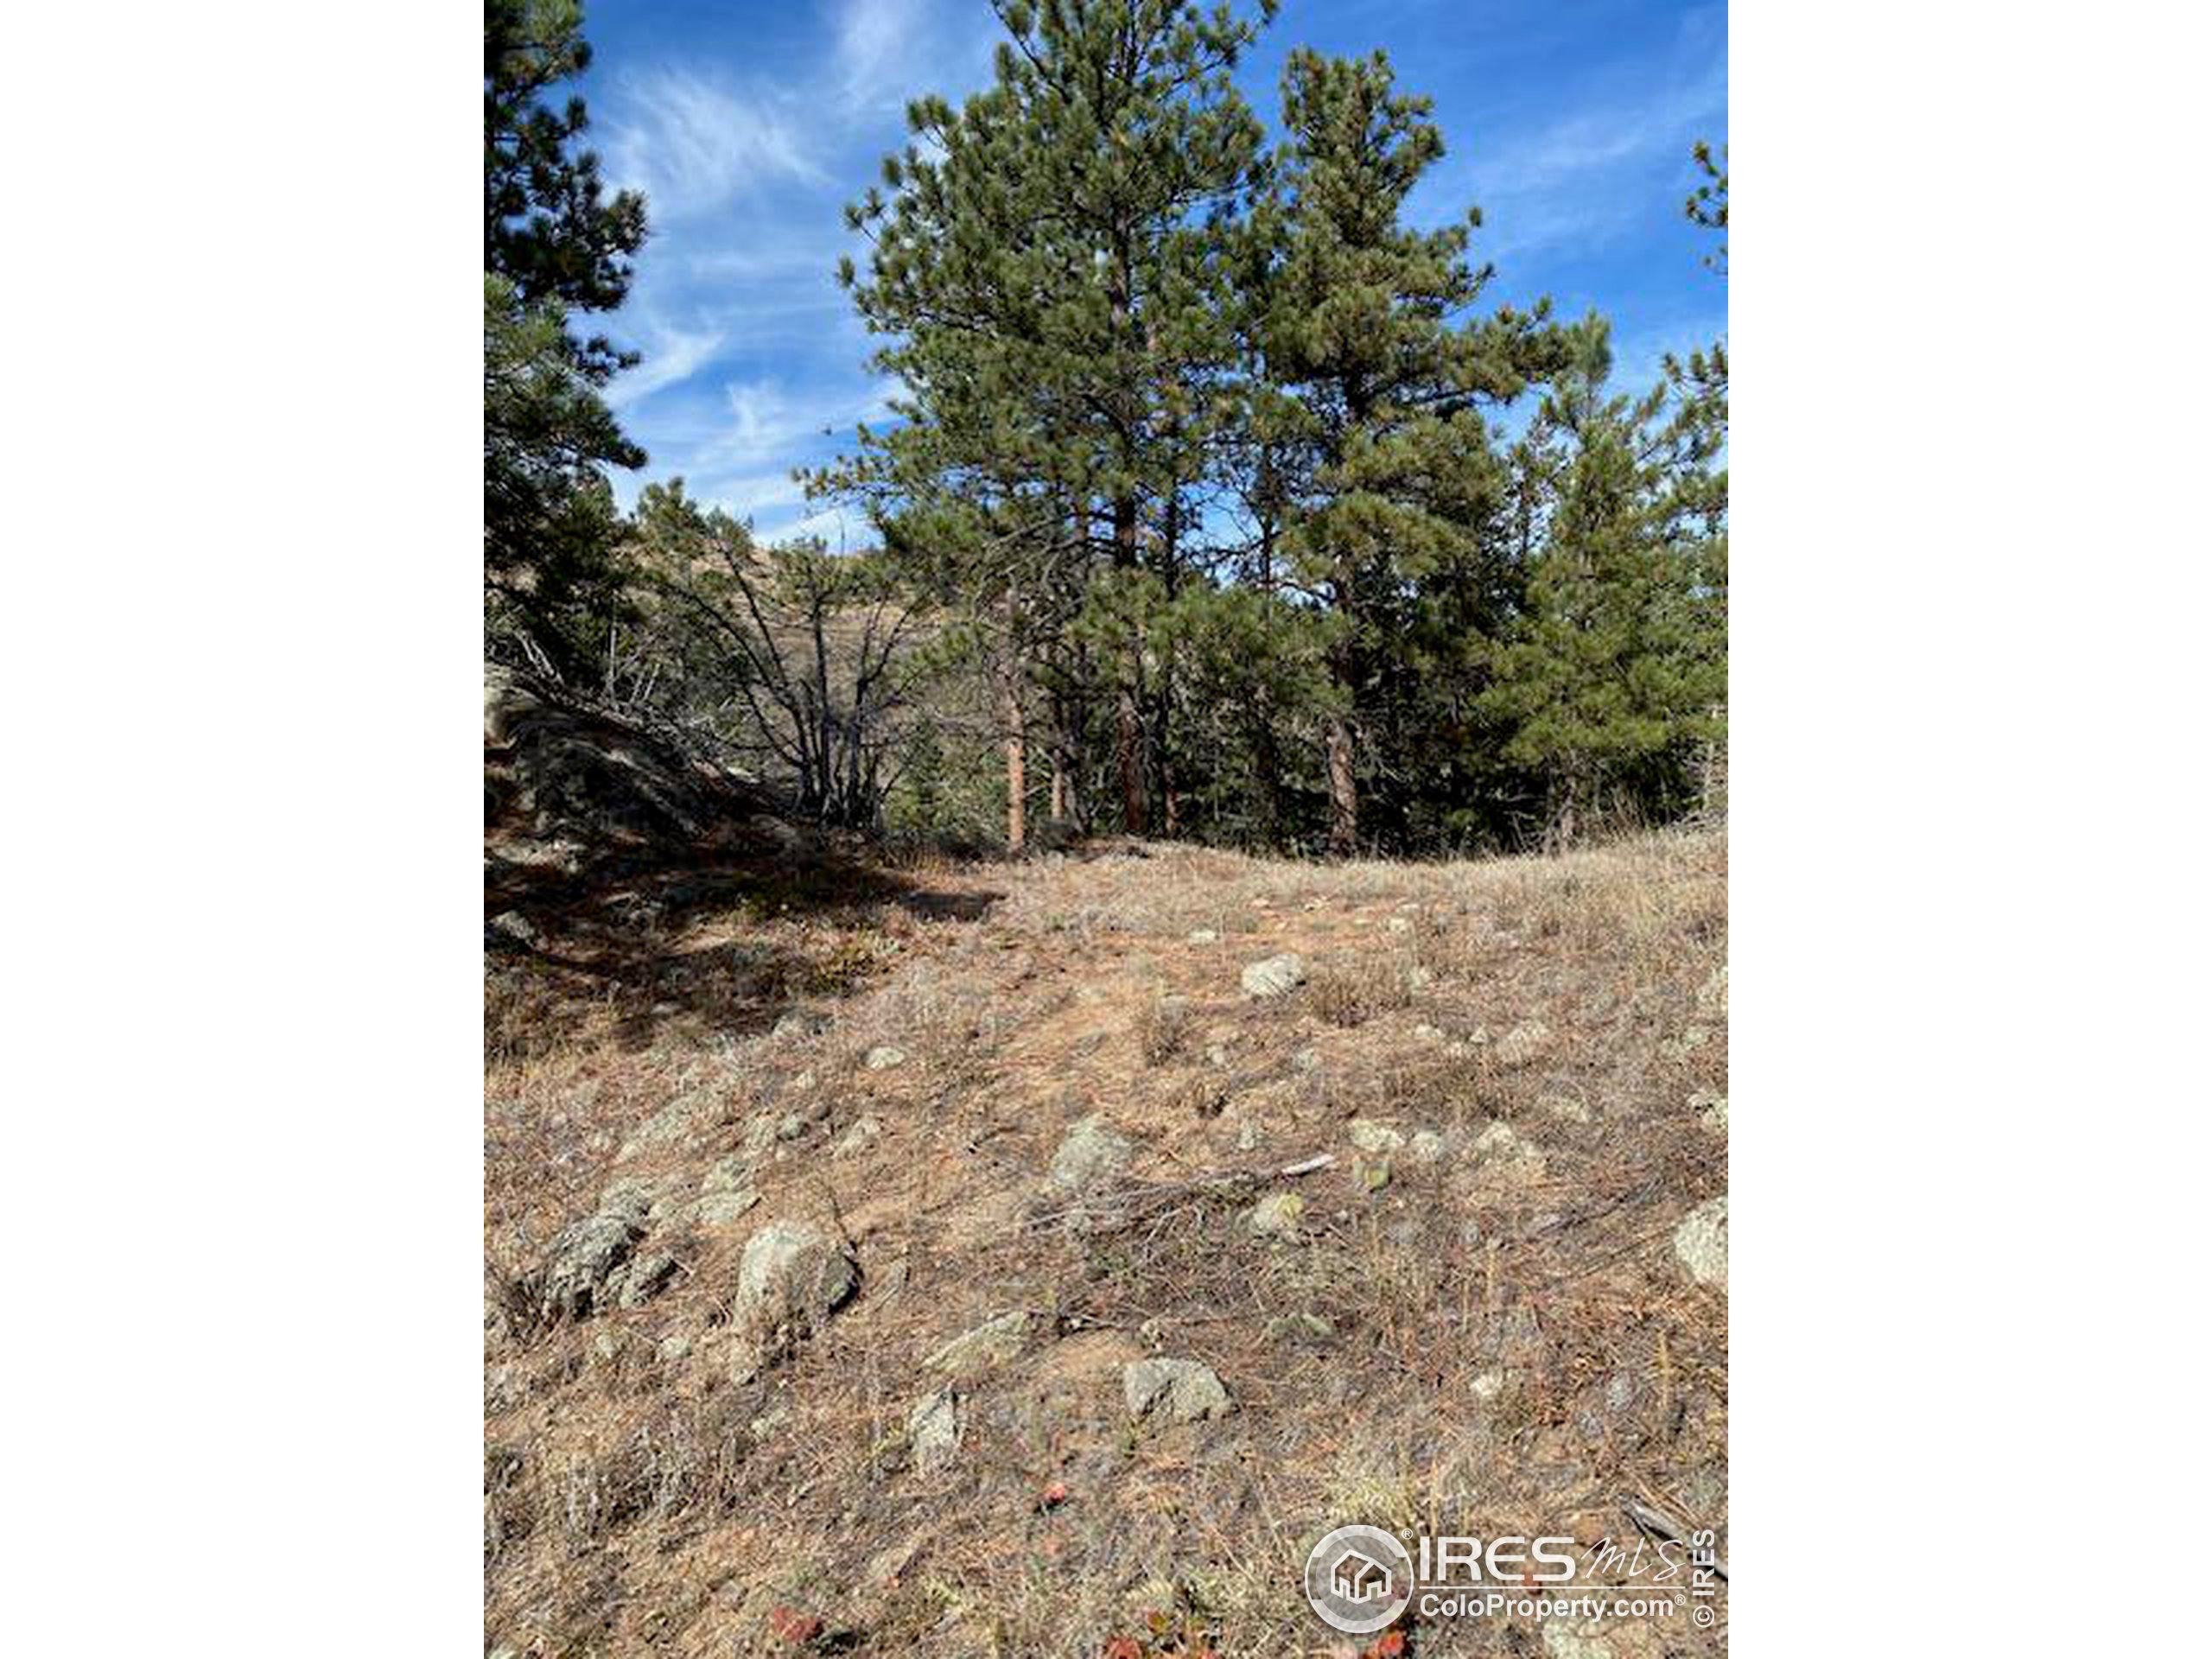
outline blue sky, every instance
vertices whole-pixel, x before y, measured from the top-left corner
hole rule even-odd
[[[854,249],[841,209],[875,177],[880,157],[903,143],[905,101],[927,90],[957,99],[986,82],[999,26],[986,0],[791,0],[779,5],[678,0],[587,0],[586,30],[596,58],[582,87],[609,181],[645,190],[652,228],[629,300],[603,326],[645,359],[609,391],[626,429],[651,454],[649,467],[616,480],[626,506],[643,483],[682,474],[695,495],[747,518],[769,538],[804,531],[856,547],[868,540],[865,525],[836,512],[814,512],[789,474],[849,448],[855,422],[881,419],[891,389],[866,367],[871,344],[834,276],[838,256]],[[1625,382],[1649,384],[1662,353],[1708,342],[1726,331],[1726,285],[1699,263],[1707,242],[1681,213],[1695,178],[1690,144],[1726,138],[1726,9],[1639,0],[1287,0],[1238,79],[1272,131],[1282,60],[1296,44],[1346,54],[1386,48],[1404,88],[1432,96],[1447,153],[1412,200],[1413,217],[1431,225],[1484,207],[1474,255],[1498,265],[1488,298],[1522,305],[1545,294],[1569,317],[1595,308],[1613,320],[1617,368]]]

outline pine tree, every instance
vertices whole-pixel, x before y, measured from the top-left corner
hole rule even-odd
[[[637,361],[601,336],[578,337],[569,324],[575,314],[612,310],[626,295],[633,256],[645,238],[645,202],[634,191],[604,197],[596,156],[577,146],[588,122],[581,98],[555,108],[550,94],[589,65],[578,0],[486,0],[485,16],[486,571],[494,622],[510,623],[556,668],[572,665],[581,649],[573,636],[578,613],[605,610],[617,582],[609,561],[617,531],[604,469],[643,466],[645,454],[623,435],[600,392],[614,373]]]
[[[1522,464],[1544,472],[1550,499],[1521,622],[1496,654],[1497,678],[1481,697],[1486,711],[1511,723],[1506,758],[1538,770],[1547,782],[1552,836],[1570,842],[1586,824],[1625,816],[1670,816],[1686,806],[1690,761],[1699,745],[1714,736],[1715,709],[1726,696],[1725,589],[1716,588],[1698,485],[1710,455],[1695,425],[1662,418],[1669,395],[1664,384],[1637,399],[1607,393],[1611,352],[1605,326],[1594,317],[1571,334],[1572,360],[1550,389],[1522,446]]]
[[[1285,550],[1302,585],[1327,608],[1330,714],[1325,741],[1331,850],[1348,856],[1361,845],[1358,733],[1376,713],[1416,582],[1446,565],[1478,563],[1483,524],[1505,484],[1491,449],[1484,410],[1515,397],[1555,354],[1543,309],[1463,321],[1492,274],[1465,263],[1469,233],[1480,219],[1424,233],[1399,222],[1408,194],[1444,152],[1427,99],[1397,93],[1387,57],[1332,60],[1304,48],[1293,54],[1284,76],[1283,250],[1269,280],[1268,371],[1298,402],[1291,436],[1308,452],[1300,494],[1290,503]]]
[[[1116,769],[1125,828],[1147,828],[1145,616],[1172,588],[1181,543],[1176,505],[1216,414],[1211,383],[1229,360],[1217,224],[1234,209],[1261,149],[1262,131],[1230,80],[1254,26],[1183,0],[1048,0],[1034,7],[1007,1],[994,84],[956,111],[941,98],[921,99],[908,111],[915,142],[885,163],[884,181],[848,213],[875,242],[866,273],[843,272],[871,331],[892,337],[874,366],[904,381],[899,427],[862,434],[862,454],[822,484],[871,493],[880,515],[926,521],[957,557],[1002,561],[1027,537],[1033,560],[1065,570],[1070,542],[1105,569],[1086,595],[1121,631],[1114,686]]]

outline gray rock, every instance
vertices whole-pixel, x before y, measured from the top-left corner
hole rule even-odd
[[[1727,1197],[1724,1194],[1706,1201],[1689,1212],[1677,1227],[1673,1238],[1675,1251],[1684,1267],[1698,1283],[1726,1290],[1727,1272]]]
[[[1416,1040],[1433,1043],[1444,1041],[1446,1034],[1440,1028],[1430,1024],[1421,1023],[1413,1027],[1412,1035]]]
[[[905,1063],[907,1058],[906,1051],[893,1045],[879,1045],[868,1050],[864,1057],[863,1064],[868,1071],[882,1071],[894,1068]]]
[[[1679,1037],[1660,1043],[1657,1052],[1661,1059],[1677,1064],[1686,1062],[1692,1054],[1704,1046],[1710,1039],[1710,1033],[1702,1026],[1692,1026],[1686,1028]]]
[[[1726,1134],[1728,1124],[1727,1096],[1710,1090],[1700,1090],[1691,1094],[1687,1103],[1689,1108],[1698,1113],[1702,1122],[1708,1128],[1723,1134]]]
[[[1318,1051],[1309,1046],[1299,1050],[1292,1055],[1291,1063],[1293,1069],[1300,1073],[1309,1075],[1319,1073],[1323,1069],[1323,1060]]]
[[[534,947],[540,943],[540,931],[529,918],[518,911],[510,910],[492,918],[487,925],[487,934],[527,947]]]
[[[923,1360],[924,1367],[960,1380],[977,1376],[1018,1356],[1027,1340],[1032,1319],[1027,1310],[1018,1310],[994,1318],[952,1339]]]
[[[943,1389],[918,1402],[909,1414],[906,1426],[908,1440],[916,1471],[924,1473],[933,1472],[950,1461],[961,1442],[963,1428],[957,1401],[950,1389]]]
[[[750,1420],[748,1429],[756,1442],[765,1442],[772,1439],[791,1420],[792,1413],[788,1404],[779,1404]]]
[[[1561,1122],[1586,1125],[1593,1120],[1591,1109],[1585,1103],[1569,1096],[1548,1096],[1538,1101],[1539,1108]]]
[[[1544,1618],[1541,1626],[1542,1659],[1657,1659],[1671,1649],[1657,1633],[1657,1627],[1647,1623],[1603,1618],[1579,1620],[1559,1617]]]
[[[1124,1397],[1131,1416],[1141,1418],[1158,1412],[1173,1422],[1184,1423],[1219,1418],[1236,1409],[1221,1381],[1210,1367],[1193,1360],[1156,1357],[1133,1363],[1123,1369]]]
[[[1408,969],[1407,976],[1407,983],[1409,988],[1415,991],[1429,988],[1434,982],[1434,975],[1432,969],[1423,965],[1416,964]]]
[[[1387,931],[1395,934],[1403,934],[1411,931],[1412,923],[1408,918],[1402,916],[1392,916],[1386,920]]]
[[[1269,1320],[1265,1329],[1269,1340],[1292,1342],[1310,1346],[1324,1345],[1333,1340],[1336,1332],[1333,1323],[1324,1316],[1307,1311],[1278,1316]]]
[[[1362,1118],[1352,1120],[1348,1126],[1348,1134],[1355,1147],[1364,1153],[1384,1155],[1403,1148],[1407,1138],[1396,1128],[1373,1120]]]
[[[656,1185],[634,1178],[623,1178],[610,1184],[601,1194],[596,1208],[596,1214],[620,1217],[634,1228],[643,1228],[660,1206],[660,1193]]]
[[[675,1255],[663,1250],[635,1257],[614,1278],[619,1281],[618,1304],[626,1309],[643,1306],[676,1279],[679,1265]]]
[[[674,1098],[633,1131],[617,1153],[617,1161],[626,1161],[646,1152],[684,1144],[703,1132],[715,1119],[715,1103],[703,1094],[686,1093]]]
[[[1410,1138],[1408,1149],[1413,1161],[1419,1166],[1432,1166],[1443,1160],[1449,1152],[1449,1142],[1446,1135],[1434,1130],[1423,1129],[1415,1132]]]
[[[1212,944],[1217,943],[1219,938],[1218,931],[1212,929],[1198,929],[1190,932],[1188,936],[1188,943],[1194,944]]]
[[[677,1332],[664,1337],[658,1344],[657,1353],[663,1364],[676,1365],[688,1358],[693,1349],[692,1338],[687,1334]]]
[[[864,1150],[881,1135],[884,1127],[881,1121],[872,1116],[864,1116],[854,1122],[833,1146],[833,1155],[841,1158],[852,1156]]]
[[[1699,1012],[1709,1017],[1723,1020],[1727,1019],[1728,1000],[1728,968],[1724,963],[1701,985],[1694,998]]]
[[[1516,1025],[1497,1043],[1496,1052],[1500,1063],[1513,1066],[1525,1065],[1548,1046],[1552,1037],[1549,1030],[1541,1021],[1531,1020]]]
[[[1301,1234],[1300,1221],[1306,1207],[1306,1199],[1298,1192],[1287,1191],[1273,1193],[1262,1199],[1249,1214],[1247,1225],[1252,1233],[1263,1236],[1295,1238]]]
[[[541,1275],[541,1300],[546,1318],[585,1318],[605,1302],[607,1280],[628,1258],[644,1228],[623,1213],[594,1213],[564,1228],[553,1240]]]
[[[702,1178],[700,1187],[702,1194],[728,1193],[746,1191],[751,1187],[753,1173],[752,1160],[741,1156],[733,1155],[721,1158],[709,1166]]]
[[[1306,982],[1307,972],[1304,961],[1295,954],[1285,953],[1249,965],[1243,969],[1240,980],[1241,987],[1248,995],[1258,998],[1269,998],[1285,995]]]
[[[796,1009],[780,1015],[773,1028],[772,1035],[778,1038],[806,1037],[818,1034],[830,1025],[830,1016],[820,1011],[810,1009]]]
[[[1520,1184],[1541,1179],[1546,1170],[1546,1160],[1541,1149],[1518,1135],[1508,1123],[1495,1121],[1473,1140],[1471,1149],[1476,1160],[1478,1176]]]
[[[775,1222],[756,1232],[746,1246],[741,1263],[735,1306],[737,1325],[747,1338],[772,1350],[813,1332],[853,1295],[860,1281],[856,1263],[843,1244],[820,1230],[798,1222]]]
[[[693,1208],[693,1213],[699,1224],[710,1228],[724,1227],[735,1223],[760,1204],[761,1197],[757,1191],[748,1188],[734,1192],[720,1192],[708,1194],[700,1198]]]
[[[1131,1141],[1109,1127],[1102,1116],[1094,1114],[1078,1122],[1070,1130],[1055,1154],[1051,1165],[1050,1181],[1053,1187],[1066,1193],[1091,1190],[1112,1181],[1132,1160],[1135,1148]]]

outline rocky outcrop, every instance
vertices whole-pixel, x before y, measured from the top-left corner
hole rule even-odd
[[[860,1282],[857,1263],[844,1244],[820,1229],[799,1223],[777,1222],[761,1229],[747,1242],[741,1261],[734,1314],[750,1369],[784,1351],[817,1330],[855,1294]]]
[[[1308,976],[1305,963],[1295,954],[1285,953],[1245,966],[1240,976],[1241,988],[1249,997],[1265,999],[1284,995],[1305,983]]]
[[[1123,1369],[1124,1401],[1132,1417],[1158,1416],[1179,1424],[1223,1417],[1235,1409],[1234,1403],[1214,1370],[1198,1361],[1186,1359],[1157,1357],[1137,1362]]]
[[[1091,1115],[1072,1127],[1054,1154],[1048,1176],[1054,1189],[1065,1193],[1090,1192],[1109,1184],[1132,1160],[1135,1147],[1127,1138],[1109,1127],[1102,1116]]]
[[[1724,1193],[1700,1205],[1688,1213],[1676,1229],[1672,1239],[1677,1258],[1695,1282],[1726,1291],[1727,1276],[1727,1233],[1728,1200]]]
[[[958,1379],[971,1379],[1017,1356],[1027,1342],[1032,1319],[1027,1311],[1016,1310],[987,1321],[949,1342],[925,1359],[924,1367]]]
[[[709,849],[751,844],[766,836],[762,820],[775,806],[767,791],[685,753],[668,739],[602,711],[575,706],[555,692],[504,666],[487,664],[485,672],[485,729],[487,808],[517,813],[534,837],[588,845],[618,842],[689,855]]]

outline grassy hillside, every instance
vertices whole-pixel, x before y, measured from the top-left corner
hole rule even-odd
[[[758,865],[592,881],[500,862],[506,941],[488,962],[486,1641],[517,1654],[800,1652],[1065,1655],[1204,1651],[1263,1656],[1359,1651],[1316,1622],[1298,1591],[1306,1548],[1339,1523],[1635,1538],[1624,1503],[1726,1531],[1726,1273],[1699,1245],[1726,1239],[1726,839],[1686,832],[1545,860],[1317,867],[1135,843],[1032,862],[764,875]],[[1413,1628],[1412,1651],[1633,1655],[1719,1651],[1726,1629],[1474,1623]],[[1136,1413],[1128,1368],[1151,1357],[1198,1362],[1219,1382]],[[812,1241],[800,1282],[761,1297],[772,1242]],[[1249,995],[1244,969],[1292,952],[1306,978],[1277,995]]]

